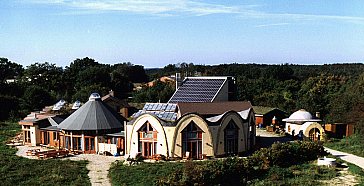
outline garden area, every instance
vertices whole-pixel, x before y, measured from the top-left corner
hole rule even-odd
[[[91,185],[88,176],[88,170],[86,169],[87,161],[75,161],[55,159],[43,160],[36,160],[19,157],[15,155],[17,149],[6,146],[6,142],[20,131],[20,126],[15,122],[0,122],[0,175],[1,185]]]
[[[336,168],[322,167],[317,166],[314,162],[318,157],[326,155],[323,147],[315,143],[309,142],[292,142],[288,143],[275,143],[269,148],[263,148],[255,152],[253,155],[246,158],[237,158],[237,157],[207,161],[199,161],[152,163],[143,163],[133,166],[124,165],[124,162],[118,162],[112,165],[109,176],[113,185],[325,185],[325,181],[332,179],[338,176],[339,174]],[[364,173],[359,169],[355,175]]]

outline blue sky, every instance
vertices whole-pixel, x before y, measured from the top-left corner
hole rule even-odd
[[[26,66],[36,62],[48,62],[63,66],[67,65],[76,58],[90,57],[102,63],[113,64],[123,62],[129,62],[147,67],[162,67],[168,64],[184,62],[198,64],[251,63],[279,64],[283,63],[304,64],[319,64],[353,62],[364,62],[364,1],[308,0],[248,0],[244,1],[218,0],[201,1],[196,0],[88,0],[3,0],[0,3],[0,57],[5,57],[12,61]]]

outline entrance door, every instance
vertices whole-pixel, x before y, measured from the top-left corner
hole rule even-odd
[[[24,143],[29,143],[30,145],[31,141],[31,138],[30,131],[24,131]]]
[[[144,142],[143,145],[144,149],[143,150],[143,156],[147,158],[150,158],[152,155],[152,142]]]
[[[85,153],[90,154],[92,154],[96,152],[95,149],[95,141],[94,137],[85,137]]]
[[[190,152],[189,153],[190,158],[195,159],[201,159],[202,157],[202,142],[198,140],[193,140],[195,141],[189,141],[187,142],[187,146],[185,150],[184,151],[185,153],[184,154],[186,155],[186,152]]]
[[[230,121],[228,125],[226,127],[224,131],[225,143],[225,149],[224,149],[226,154],[229,155],[237,155],[238,153],[238,130],[239,130],[235,123],[232,121]]]
[[[312,141],[319,141],[321,137],[321,135],[319,129],[315,128],[314,128],[310,130],[309,133],[309,139]]]
[[[192,121],[182,132],[182,157],[184,157],[196,159],[201,159],[202,157],[202,130],[199,128],[198,128],[196,124]]]

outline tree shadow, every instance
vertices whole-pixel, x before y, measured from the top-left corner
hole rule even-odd
[[[270,146],[276,142],[280,142],[282,143],[290,141],[292,141],[292,139],[288,137],[269,137],[261,136],[257,136],[256,141],[257,146],[258,146],[262,148],[270,147]]]

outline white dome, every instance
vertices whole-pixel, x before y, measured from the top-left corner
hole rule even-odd
[[[97,93],[92,93],[89,98],[89,101],[94,101],[101,98],[101,96]]]
[[[313,117],[309,112],[303,109],[302,109],[300,110],[299,110],[290,115],[289,119],[294,120],[292,119],[299,120],[311,120]]]
[[[283,121],[291,123],[297,123],[301,124],[305,122],[311,121],[312,122],[317,122],[322,121],[322,120],[315,118],[307,111],[303,109],[299,110],[290,115],[290,117],[282,120]]]

